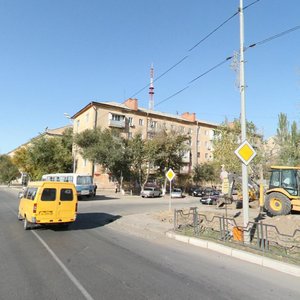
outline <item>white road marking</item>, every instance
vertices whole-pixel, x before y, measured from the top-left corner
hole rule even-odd
[[[85,299],[90,300],[94,300],[93,298],[82,285],[78,280],[64,264],[51,249],[47,244],[35,231],[31,231],[42,244],[46,249],[49,253],[59,265],[70,279],[74,284],[80,291],[85,298]]]
[[[79,290],[85,298],[85,299],[90,300],[94,300],[94,299],[87,291],[79,281],[64,264],[52,250],[47,244],[35,231],[31,230],[30,233],[31,231],[46,249],[53,258],[63,270],[65,273],[74,284]],[[14,210],[5,203],[6,208],[7,206],[17,217],[17,214],[15,210]]]

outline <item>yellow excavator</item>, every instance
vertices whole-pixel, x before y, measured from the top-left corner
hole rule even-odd
[[[271,166],[270,173],[270,179],[268,188],[264,192],[264,201],[263,206],[267,213],[272,216],[285,215],[289,214],[293,211],[300,211],[300,167],[278,166]],[[237,208],[242,206],[242,202],[241,177],[234,174],[229,174],[229,184],[230,188],[229,195],[230,202],[235,202]],[[249,193],[249,202],[261,199],[260,194],[260,186],[250,178],[248,183]]]
[[[300,167],[278,166],[271,166],[271,175],[270,177],[269,188],[266,190],[265,195],[264,207],[268,213],[274,216],[281,215],[286,215],[292,211],[300,211]]]

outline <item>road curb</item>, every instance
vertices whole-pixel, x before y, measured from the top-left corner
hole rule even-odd
[[[166,232],[166,236],[175,240],[193,245],[199,247],[204,248],[226,255],[245,261],[252,263],[275,270],[288,274],[293,276],[300,277],[300,267],[290,264],[283,262],[278,261],[273,259],[261,256],[241,250],[232,248],[227,246],[221,245],[217,243],[192,237],[185,236],[183,235],[177,234],[171,231]]]

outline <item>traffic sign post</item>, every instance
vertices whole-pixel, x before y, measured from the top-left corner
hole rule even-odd
[[[174,180],[175,175],[174,171],[170,168],[166,174],[166,176],[170,183],[170,191],[169,206],[169,211],[171,211],[171,199],[172,183],[173,178]]]
[[[256,152],[251,145],[246,139],[235,151],[235,153],[239,158],[245,165],[248,165],[256,155]]]
[[[243,218],[245,231],[244,232],[244,240],[246,243],[250,243],[250,235],[248,231],[249,217],[249,205],[248,184],[248,173],[247,166],[252,160],[256,155],[256,152],[247,140],[243,140],[245,141],[235,150],[235,153],[239,158],[242,162],[242,171],[243,193]]]

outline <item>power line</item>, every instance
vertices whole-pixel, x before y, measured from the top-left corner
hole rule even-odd
[[[264,44],[273,40],[280,37],[290,33],[292,32],[300,29],[300,25],[299,25],[297,26],[296,26],[280,33],[270,37],[258,42],[252,44],[248,46],[245,50],[247,50],[247,49],[255,47],[255,46]]]
[[[181,59],[176,63],[173,65],[167,70],[155,79],[154,80],[153,82],[156,82],[158,80],[174,68],[188,58],[189,57],[188,55],[186,56]],[[149,84],[146,85],[138,91],[131,96],[130,98],[132,98],[141,92],[149,86]]]
[[[229,56],[231,57],[228,57],[224,60],[208,70],[204,72],[192,80],[187,84],[190,84],[194,82],[207,74],[212,71],[219,67],[225,63],[229,60],[233,58],[233,56]],[[189,85],[187,85],[187,86],[180,90],[176,92],[170,96],[159,102],[155,105],[155,107],[167,101],[181,93],[190,87]]]
[[[189,82],[188,84],[190,84],[194,82],[207,74],[214,70],[233,58],[233,56],[229,56],[231,57],[228,57],[224,60],[208,70],[198,76]]]
[[[181,93],[185,90],[189,88],[189,86],[186,86],[186,87],[178,91],[172,95],[166,98],[155,105],[155,106],[159,106],[157,105],[161,104],[166,101],[172,98]]]
[[[154,80],[154,82],[158,80],[174,68],[181,63],[190,56],[188,55],[184,57],[179,61],[163,73]]]
[[[190,87],[191,86],[188,86],[193,83],[202,77],[221,66],[225,63],[233,58],[235,56],[230,56],[228,57],[216,65],[212,67],[195,78],[189,82],[188,83],[189,85],[182,89],[168,97],[163,100],[155,105],[156,106],[174,97]],[[294,27],[275,35],[265,39],[256,43],[254,43],[247,47],[245,47],[244,51],[248,50],[247,49],[255,47],[255,46],[264,44],[271,41],[275,39],[283,36],[292,32],[300,29],[300,25]]]
[[[200,44],[203,42],[214,33],[219,29],[222,27],[233,18],[239,13],[238,10],[237,12],[232,15],[232,16],[227,19],[211,32],[208,34],[197,43],[191,48],[188,50],[189,52],[193,50],[195,48]]]
[[[203,42],[214,33],[228,22],[239,13],[237,12],[227,19],[221,24],[207,35],[191,48],[187,51],[190,52],[199,45]],[[164,72],[154,80],[154,82],[158,80],[164,76],[177,66],[187,59],[190,56],[188,55],[187,55],[181,59]],[[137,95],[144,90],[150,85],[148,84],[136,92],[131,96],[131,98]]]
[[[191,48],[187,51],[190,52],[202,43],[212,35],[218,30],[222,27],[232,19],[240,12],[238,11],[228,18],[204,37],[197,43]],[[188,55],[187,55],[181,59],[164,72],[153,81],[155,82],[164,76],[177,66],[187,59],[190,56]],[[131,97],[132,98],[134,97],[144,90],[149,87],[149,83],[146,84],[148,85],[146,85],[133,94]],[[257,0],[244,7],[244,10],[255,4],[261,0]]]
[[[253,2],[243,8],[243,10],[244,10],[255,4],[261,0],[257,0]]]
[[[223,22],[217,27],[208,34],[197,43],[191,48],[188,50],[189,52],[195,48],[200,44],[203,42],[210,36],[232,19],[237,15],[239,14],[239,10]],[[255,4],[261,0],[256,0],[243,8],[243,10],[245,10]]]

